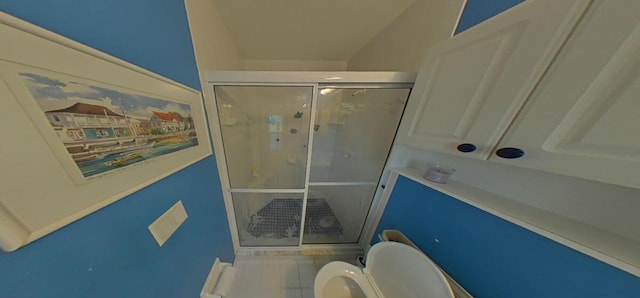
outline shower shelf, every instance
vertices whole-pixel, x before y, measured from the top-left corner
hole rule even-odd
[[[466,184],[461,183],[455,180],[455,176],[445,184],[433,183],[422,178],[423,170],[411,168],[391,168],[391,172],[398,174],[491,214],[576,250],[635,275],[640,277],[640,242],[634,239],[629,238],[540,209],[501,196]]]

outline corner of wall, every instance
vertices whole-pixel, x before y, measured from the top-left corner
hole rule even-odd
[[[196,60],[202,82],[204,83],[204,72],[208,70],[243,70],[243,58],[237,42],[224,22],[214,2],[210,0],[184,0],[191,33]],[[206,90],[205,85],[202,90]]]
[[[446,0],[426,0],[415,2],[352,57],[348,61],[347,70],[365,71],[370,70],[403,71],[416,71],[419,67],[426,49],[450,37],[455,30],[461,12],[465,5],[465,0],[450,1]]]

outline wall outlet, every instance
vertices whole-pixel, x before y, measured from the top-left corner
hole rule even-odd
[[[170,208],[151,224],[148,228],[150,232],[159,245],[162,246],[177,229],[188,217],[185,209],[180,199],[179,201]]]

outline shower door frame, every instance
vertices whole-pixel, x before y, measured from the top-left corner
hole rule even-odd
[[[373,225],[378,223],[374,219],[380,217],[384,208],[379,208],[378,204],[382,195],[381,184],[384,179],[378,180],[376,189],[357,243],[315,244],[303,244],[304,236],[304,228],[309,187],[315,185],[358,185],[362,182],[310,182],[310,175],[315,125],[319,88],[412,88],[417,73],[403,72],[358,72],[354,71],[334,72],[263,71],[262,71],[205,71],[206,89],[204,93],[212,139],[229,227],[234,248],[236,252],[240,249],[256,249],[299,250],[305,248],[350,248],[356,246],[360,248],[367,247]],[[285,87],[312,87],[312,93],[306,163],[304,189],[231,189],[229,175],[219,119],[214,86],[262,86]],[[253,193],[303,193],[302,214],[300,224],[299,241],[297,246],[256,246],[244,247],[240,246],[239,235],[232,197],[232,192]],[[386,159],[382,175],[383,178],[387,168]]]

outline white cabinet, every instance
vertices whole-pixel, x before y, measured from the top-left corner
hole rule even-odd
[[[491,160],[626,186],[640,188],[640,0],[617,1],[595,1],[561,51],[555,61],[501,141],[498,147],[519,147],[527,154],[521,159],[505,160],[493,155]]]
[[[478,149],[464,155],[484,159],[488,158],[495,146],[573,28],[588,5],[588,1],[529,0],[485,22],[450,39],[429,51],[420,70],[406,110],[397,139],[399,143],[415,147],[455,154],[458,144],[467,143],[475,145]]]
[[[562,1],[530,0],[442,44],[429,53],[419,75],[398,135],[398,143],[418,148],[494,161],[627,186],[640,188],[640,78],[640,0],[597,1]],[[517,159],[504,159],[495,155],[496,150],[507,147],[520,148],[525,155]],[[462,143],[474,144],[478,149],[467,153],[460,152],[455,148]]]

